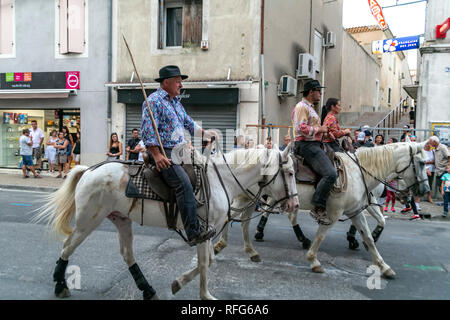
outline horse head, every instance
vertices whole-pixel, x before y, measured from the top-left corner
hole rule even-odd
[[[399,147],[408,149],[400,152],[394,152],[399,155],[399,161],[397,162],[396,171],[399,177],[399,189],[403,190],[410,189],[415,195],[422,196],[431,190],[428,182],[428,178],[426,172],[426,157],[424,150],[425,142],[419,143],[412,142],[408,143],[402,144]]]
[[[298,208],[299,204],[297,194],[297,190],[295,178],[294,165],[292,158],[289,156],[290,144],[281,152],[277,149],[265,149],[265,153],[262,158],[262,164],[263,162],[262,170],[263,180],[259,182],[260,187],[264,187],[267,194],[276,200],[275,204],[280,203],[283,210],[288,212],[292,212]]]

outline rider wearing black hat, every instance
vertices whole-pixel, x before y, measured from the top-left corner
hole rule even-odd
[[[321,97],[321,89],[323,88],[317,80],[312,80],[305,83],[303,91],[303,99],[293,108],[291,116],[294,127],[295,141],[295,153],[303,157],[313,170],[322,177],[318,184],[311,202],[313,206],[310,213],[320,224],[330,224],[331,220],[326,215],[326,202],[337,177],[336,170],[324,151],[321,147],[323,134],[328,132],[328,127],[320,125],[320,118],[314,108],[313,103],[319,102]]]
[[[186,112],[178,97],[182,87],[182,80],[189,77],[182,74],[177,66],[167,66],[159,69],[159,78],[154,80],[161,84],[158,89],[148,97],[148,104],[151,109],[166,157],[160,151],[160,145],[155,132],[146,103],[143,103],[143,112],[141,130],[142,139],[155,163],[157,168],[161,173],[164,180],[170,187],[176,189],[176,200],[182,219],[184,225],[184,229],[188,238],[188,243],[192,246],[207,240],[214,236],[215,230],[207,226],[200,226],[198,220],[196,202],[192,186],[189,177],[183,168],[179,165],[172,163],[170,159],[172,150],[178,144],[185,142],[184,135],[184,130],[188,130],[193,138],[195,133],[205,134],[204,130],[196,124]],[[217,136],[217,134],[210,129],[206,134]]]

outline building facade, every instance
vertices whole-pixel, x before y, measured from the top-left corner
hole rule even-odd
[[[450,108],[446,105],[450,98],[450,35],[449,31],[444,38],[436,38],[436,29],[450,18],[450,2],[443,0],[429,0],[427,4],[427,10],[425,36],[425,41],[420,50],[421,57],[418,72],[418,76],[419,82],[417,86],[418,104],[416,112],[416,116],[417,128],[428,129],[440,129],[439,133],[444,143],[450,146]]]
[[[0,0],[0,110],[2,117],[0,128],[0,167],[18,168],[20,160],[18,142],[22,129],[31,127],[30,121],[35,119],[45,135],[44,146],[51,130],[61,130],[62,126],[67,126],[71,135],[81,132],[81,163],[88,165],[104,160],[108,138],[107,118],[108,110],[108,91],[104,84],[109,80],[108,75],[109,65],[108,61],[110,8],[110,1],[73,0],[26,1],[12,0]]]
[[[132,129],[140,126],[143,96],[121,34],[127,38],[145,88],[150,93],[160,85],[153,80],[158,77],[158,70],[165,65],[178,65],[183,73],[189,75],[189,79],[185,80],[181,98],[186,110],[196,120],[201,120],[204,128],[219,129],[222,134],[226,149],[234,143],[233,135],[251,136],[259,142],[264,142],[255,130],[246,125],[271,124],[290,126],[290,114],[293,107],[301,98],[300,92],[307,78],[297,79],[297,71],[299,67],[299,54],[307,53],[316,58],[310,77],[326,83],[326,97],[339,95],[340,83],[341,41],[342,1],[285,0],[281,2],[273,0],[224,1],[214,0],[143,0],[133,1],[115,0],[113,4],[113,81],[106,86],[113,88],[112,130],[119,133],[125,141],[130,136]],[[286,75],[295,79],[296,88],[292,95],[279,95],[280,78]],[[323,50],[323,41],[330,30],[336,34],[335,49]],[[276,136],[285,135],[288,130],[283,128]],[[227,135],[227,130],[235,134]]]

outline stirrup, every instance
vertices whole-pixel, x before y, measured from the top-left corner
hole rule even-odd
[[[311,209],[310,212],[311,217],[316,220],[317,223],[320,224],[325,225],[329,225],[331,224],[331,220],[327,217],[326,212],[327,211],[324,211],[321,213],[316,212]]]

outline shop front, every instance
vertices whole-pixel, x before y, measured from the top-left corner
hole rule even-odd
[[[234,142],[234,133],[237,127],[237,106],[239,103],[239,88],[212,88],[210,89],[182,89],[180,97],[182,104],[189,115],[205,129],[214,129],[220,132],[223,138],[225,151],[231,148]],[[126,141],[131,138],[131,130],[135,128],[139,129],[142,121],[142,109],[143,97],[142,90],[136,89],[118,89],[118,102],[126,104],[125,135]],[[157,89],[146,89],[147,96],[152,93]]]
[[[76,93],[79,88],[79,72],[75,80],[66,72],[41,72],[39,73],[0,73],[0,168],[19,168],[21,164],[19,141],[23,128],[31,129],[31,121],[36,120],[38,128],[43,131],[45,136],[42,148],[42,155],[45,155],[46,143],[53,129],[60,132],[65,125],[74,138],[81,129],[80,108],[61,108],[59,101]],[[42,169],[46,169],[48,165],[44,158]],[[67,85],[67,81],[72,82],[72,88]]]

